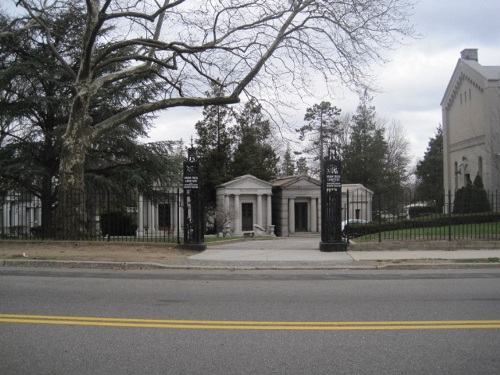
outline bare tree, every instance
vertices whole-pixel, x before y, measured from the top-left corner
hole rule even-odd
[[[237,103],[246,91],[268,96],[272,94],[279,101],[284,101],[288,91],[307,95],[316,91],[309,81],[319,75],[331,91],[339,81],[351,86],[365,87],[371,83],[368,68],[371,63],[381,61],[380,51],[394,46],[404,37],[413,35],[413,30],[408,19],[413,0],[349,0],[338,2],[323,0],[168,0],[160,1],[102,0],[86,0],[86,23],[79,48],[78,71],[72,70],[68,58],[51,48],[58,37],[43,19],[46,12],[56,13],[67,5],[66,0],[16,0],[18,7],[22,7],[29,18],[45,30],[44,41],[53,52],[55,57],[73,79],[70,115],[62,147],[60,166],[60,191],[65,194],[78,193],[83,185],[85,157],[93,142],[110,129],[139,116],[177,106],[200,106]],[[96,121],[89,110],[92,98],[108,87],[119,85],[130,92],[126,108]],[[153,74],[164,87],[163,95],[142,101],[140,87],[128,87],[128,81],[140,74]],[[205,96],[209,83],[222,85],[227,95],[210,97]],[[60,201],[65,215],[77,215],[80,210],[69,202]],[[126,68],[114,68],[125,64]],[[113,32],[101,33],[105,29]]]
[[[409,166],[411,160],[410,153],[410,144],[405,132],[405,131],[400,122],[393,120],[389,125],[385,127],[385,137],[388,147],[388,151],[387,158],[388,164],[399,179],[400,183],[403,184],[407,182],[411,173]]]

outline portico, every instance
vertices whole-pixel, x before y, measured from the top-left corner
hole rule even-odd
[[[306,232],[319,233],[320,229],[320,199],[320,181],[305,175],[289,176],[273,181],[273,221],[275,225],[275,231],[277,236],[287,236],[295,234],[297,232]]]
[[[263,230],[267,233],[272,223],[272,184],[268,182],[261,180],[251,175],[244,175],[221,185],[217,186],[217,208],[220,214],[227,216],[232,235],[241,235],[245,232],[250,232],[255,230],[255,225]]]

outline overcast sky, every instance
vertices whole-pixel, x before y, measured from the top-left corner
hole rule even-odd
[[[411,154],[414,162],[423,158],[430,138],[434,136],[436,128],[442,123],[440,102],[462,50],[466,48],[477,48],[479,52],[479,63],[483,65],[500,65],[500,28],[499,24],[500,0],[420,0],[414,10],[413,22],[417,32],[423,36],[416,40],[409,40],[395,51],[389,51],[384,55],[390,62],[374,69],[377,73],[380,93],[375,96],[373,102],[378,116],[391,122],[395,120],[401,124],[411,145]],[[193,125],[202,118],[201,109],[172,109],[161,113],[155,122],[155,126],[150,133],[150,140],[165,140],[182,139],[187,142],[192,136],[197,137]],[[345,112],[354,112],[359,101],[357,96],[344,90],[337,98],[331,98],[331,102]],[[298,122],[303,118],[304,112],[295,114]],[[312,99],[309,107],[319,101]]]

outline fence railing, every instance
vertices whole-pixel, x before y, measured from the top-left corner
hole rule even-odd
[[[142,194],[135,192],[127,194],[113,194],[109,192],[87,192],[71,197],[65,197],[71,212],[61,212],[61,205],[57,201],[43,204],[40,198],[22,191],[13,191],[0,197],[0,239],[28,239],[53,240],[76,239],[68,235],[77,225],[79,229],[77,239],[93,241],[134,241],[179,243],[183,235],[183,214],[180,188],[156,188],[155,194]],[[427,201],[419,201],[412,194],[374,193],[360,189],[350,192],[343,197],[342,228],[347,239],[372,241],[451,240],[469,239],[482,240],[500,240],[500,205],[498,192],[477,194],[473,191],[462,196],[442,193]],[[51,213],[42,213],[42,207]]]
[[[49,206],[50,215],[42,214],[42,200],[36,196],[20,192],[10,192],[0,198],[0,238],[7,239],[25,239],[56,240],[72,239],[87,240],[163,242],[179,242],[181,226],[179,190],[170,188],[157,188],[154,194],[146,195],[133,192],[129,194],[115,194],[108,192],[81,192],[65,197],[64,209],[58,201]],[[77,236],[68,234],[75,232],[76,227]]]
[[[348,203],[345,207],[344,223],[348,223],[344,229],[344,233],[348,240],[374,241],[445,240],[449,241],[466,239],[475,240],[500,240],[500,216],[498,192],[489,193],[472,190],[468,196],[462,196],[449,193],[437,193],[434,199],[420,201],[410,193],[404,194],[378,193],[359,196],[357,192],[348,195]]]

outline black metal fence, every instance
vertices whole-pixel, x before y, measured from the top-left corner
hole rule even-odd
[[[64,209],[62,203],[55,200],[48,208],[50,215],[42,213],[42,200],[37,196],[20,191],[11,191],[0,198],[0,238],[7,239],[30,239],[53,240],[78,239],[78,240],[168,242],[179,242],[180,230],[180,194],[179,189],[166,188],[156,188],[153,194],[142,194],[135,192],[116,194],[108,192],[79,192],[70,196],[66,196]],[[75,227],[77,234],[75,238]]]
[[[76,237],[67,235],[76,227],[80,228],[76,239],[94,241],[132,241],[180,243],[183,233],[182,189],[172,188],[156,188],[154,194],[143,194],[136,192],[113,194],[109,192],[86,192],[70,198],[71,212],[61,212],[61,205],[56,200],[42,206],[42,200],[38,197],[22,191],[12,191],[0,197],[0,239],[72,240]],[[500,240],[500,205],[498,192],[477,194],[473,191],[460,195],[442,193],[427,201],[420,201],[410,193],[372,193],[366,189],[356,189],[348,192],[342,199],[342,233],[350,240],[386,241],[437,240]]]
[[[346,202],[343,211],[343,231],[348,240],[373,241],[447,240],[447,241],[468,239],[473,240],[500,240],[500,205],[498,192],[488,193],[483,190],[476,190],[471,187],[470,191],[457,194],[437,192],[435,198],[424,201],[418,200],[416,196],[409,193],[373,193],[367,190],[360,189],[347,193]]]

